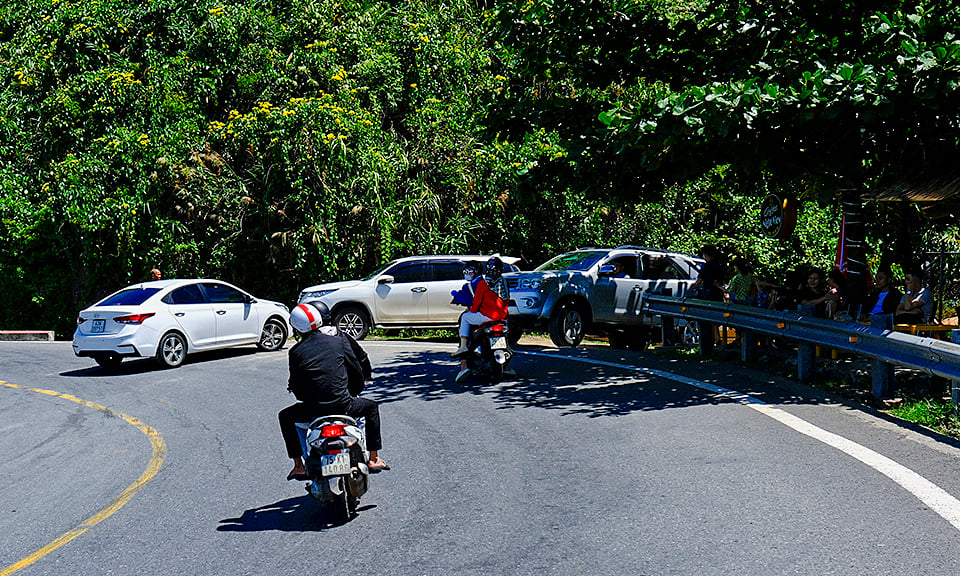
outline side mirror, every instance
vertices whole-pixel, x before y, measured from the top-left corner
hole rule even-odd
[[[390,284],[394,282],[394,277],[390,275],[383,275],[378,278],[377,283],[380,284]]]
[[[253,304],[257,303],[257,300],[253,297],[249,295],[245,295],[244,299],[245,303]]]
[[[616,271],[616,266],[608,264],[609,265],[602,265],[598,273],[598,277],[604,277],[609,278],[613,277]]]

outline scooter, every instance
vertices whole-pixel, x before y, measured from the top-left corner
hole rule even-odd
[[[333,520],[345,523],[355,514],[360,498],[369,488],[369,470],[367,465],[369,454],[366,448],[363,422],[344,415],[333,415],[317,418],[306,427],[304,439],[305,447],[305,463],[310,481],[306,487],[308,493],[333,513]]]
[[[502,380],[506,366],[514,353],[508,345],[508,328],[506,322],[502,320],[484,322],[475,328],[471,327],[471,332],[468,338],[468,350],[465,354],[467,366],[474,374],[495,384]]]

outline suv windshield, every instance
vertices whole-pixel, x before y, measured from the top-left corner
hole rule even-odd
[[[539,266],[535,271],[572,270],[584,271],[589,269],[610,251],[597,251],[577,251],[561,255]]]
[[[378,269],[374,272],[366,277],[365,276],[362,280],[366,281],[371,280],[381,274],[386,270],[397,262],[396,260],[390,262],[386,265]]]
[[[135,288],[133,289],[126,289],[111,296],[96,304],[96,306],[123,306],[140,305],[160,290],[157,288]]]

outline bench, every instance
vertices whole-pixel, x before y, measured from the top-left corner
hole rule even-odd
[[[950,340],[952,331],[956,329],[960,329],[960,326],[937,324],[894,324],[894,330],[898,332],[919,336],[931,337],[940,340]]]

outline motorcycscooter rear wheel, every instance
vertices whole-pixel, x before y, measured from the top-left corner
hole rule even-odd
[[[345,479],[341,476],[338,480],[340,486],[341,494],[335,494],[331,505],[331,510],[333,514],[333,521],[339,523],[345,523],[350,520],[352,512],[350,505],[350,501],[352,498],[349,494]]]

